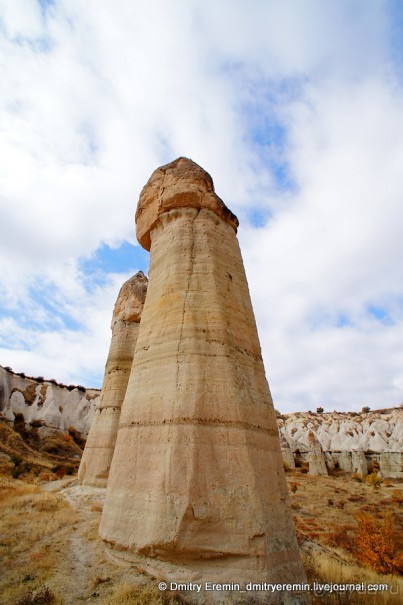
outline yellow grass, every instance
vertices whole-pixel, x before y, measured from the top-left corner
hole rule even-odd
[[[108,595],[101,603],[103,605],[167,605],[182,604],[187,603],[180,594],[171,592],[162,592],[153,584],[148,583],[143,585],[131,585],[127,584],[121,585],[114,589],[113,594]]]

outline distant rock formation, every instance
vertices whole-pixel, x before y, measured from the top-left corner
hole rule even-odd
[[[125,395],[131,369],[148,282],[147,278],[141,271],[124,283],[120,291],[114,308],[111,326],[112,338],[108,357],[105,369],[105,374],[100,401],[93,420],[79,469],[78,478],[81,484],[97,486],[106,486],[113,454],[115,446],[122,403]]]
[[[309,431],[308,436],[308,440],[310,448],[308,456],[309,466],[309,475],[328,475],[325,459],[322,448],[319,442],[316,438],[312,431]]]
[[[31,423],[44,424],[39,434],[43,433],[50,429],[54,430],[65,431],[72,427],[84,435],[88,433],[100,396],[100,391],[96,389],[87,389],[81,386],[63,385],[53,380],[46,380],[40,377],[36,378],[27,377],[23,374],[16,374],[11,370],[0,366],[0,417],[12,423],[17,415],[22,415],[27,425]]]
[[[291,448],[288,442],[284,436],[284,435],[280,434],[280,444],[283,460],[288,467],[291,468],[295,468],[295,462],[293,453]]]
[[[362,477],[365,477],[368,473],[368,466],[366,458],[364,453],[362,449],[358,450],[354,450],[351,452],[352,460],[352,468],[353,472]]]
[[[352,455],[351,451],[344,450],[339,454],[338,459],[339,468],[347,472],[352,472],[353,469],[352,464]]]
[[[403,408],[392,408],[364,413],[332,412],[323,414],[308,412],[301,412],[284,415],[278,419],[279,431],[286,441],[292,444],[292,451],[300,453],[307,460],[310,450],[309,435],[311,431],[322,447],[328,469],[337,466],[346,472],[359,474],[365,476],[368,471],[368,464],[375,462],[381,464],[382,457],[381,473],[383,477],[403,478],[402,454],[403,444]]]
[[[265,375],[251,302],[236,234],[238,220],[215,194],[212,179],[204,170],[186,158],[179,159],[155,171],[141,193],[136,215],[138,240],[151,254],[148,292],[141,320],[131,373],[123,406],[99,533],[115,549],[115,555],[134,560],[157,575],[176,580],[302,582],[305,578],[291,516],[288,492],[284,474],[275,415]],[[278,594],[275,603],[284,602]]]
[[[278,422],[283,458],[291,469],[297,451],[306,461],[309,453],[308,433],[311,429],[322,447],[328,470],[337,467],[366,476],[365,465],[370,466],[375,462],[381,466],[380,471],[383,477],[403,478],[403,408],[391,408],[365,413],[336,412],[320,414],[309,412],[292,413],[278,418]],[[0,366],[0,417],[12,423],[16,414],[21,414],[27,425],[41,423],[42,427],[38,429],[39,436],[44,436],[50,432],[59,431],[66,432],[72,426],[86,438],[95,414],[100,396],[100,390],[71,385],[67,386],[52,380],[37,379],[16,373]],[[381,465],[381,455],[385,453]]]
[[[383,477],[396,478],[403,479],[403,453],[400,451],[383,451],[380,455],[380,472]]]

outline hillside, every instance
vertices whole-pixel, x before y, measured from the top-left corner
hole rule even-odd
[[[0,417],[3,435],[1,451],[9,456],[15,454],[25,460],[32,457],[24,448],[30,448],[46,467],[54,467],[53,462],[61,463],[53,456],[65,457],[66,464],[76,468],[100,398],[100,390],[71,385],[66,385],[39,377],[35,378],[15,373],[11,369],[0,367]],[[277,419],[284,459],[292,467],[309,461],[312,449],[311,437],[322,451],[324,464],[328,470],[339,468],[347,472],[365,474],[375,466],[384,477],[403,478],[403,408],[397,407],[358,413],[354,412],[335,412],[324,413],[302,412],[280,415]],[[4,448],[5,440],[14,445]],[[9,432],[5,439],[6,424]]]

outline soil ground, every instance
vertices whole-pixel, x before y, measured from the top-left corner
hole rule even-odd
[[[103,543],[98,536],[98,529],[105,493],[104,489],[80,487],[75,476],[35,485],[3,476],[1,480],[0,511],[2,522],[0,537],[0,549],[2,576],[0,583],[0,602],[5,605],[26,605],[45,603],[72,605],[79,603],[115,604],[124,603],[141,604],[186,603],[179,595],[159,594],[155,586],[155,582],[133,566],[119,565],[109,557]],[[313,603],[350,603],[397,605],[400,601],[403,585],[396,576],[377,575],[373,570],[359,566],[349,550],[348,534],[354,535],[356,526],[355,515],[360,509],[378,515],[390,511],[401,530],[402,492],[398,482],[386,482],[377,489],[344,475],[325,477],[313,477],[296,471],[287,473],[294,519],[309,578],[321,581],[348,581],[387,582],[399,593],[383,595],[353,595],[313,597]]]

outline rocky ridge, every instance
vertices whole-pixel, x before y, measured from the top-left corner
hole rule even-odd
[[[327,466],[330,470],[336,466],[347,472],[355,472],[365,475],[367,471],[367,462],[375,462],[379,463],[381,474],[388,477],[403,478],[403,408],[390,408],[383,410],[370,411],[366,413],[349,413],[333,412],[321,414],[308,412],[288,414],[278,418],[278,423],[282,444],[283,458],[289,461],[289,449],[297,457],[308,460],[312,456],[314,444],[319,444],[323,452]]]
[[[35,378],[26,376],[22,373],[14,373],[11,369],[0,366],[0,418],[12,423],[22,416],[26,424],[39,426],[38,433],[44,437],[53,431],[67,431],[72,427],[84,436],[88,434],[100,397],[100,390],[71,385],[67,386],[54,380],[46,380],[41,377]]]
[[[277,420],[280,435],[283,458],[291,469],[295,464],[295,458],[299,456],[307,460],[311,451],[308,434],[311,431],[321,446],[329,471],[336,465],[347,472],[356,472],[366,474],[367,463],[375,460],[382,466],[384,475],[403,479],[403,408],[396,407],[364,413],[348,412],[332,412],[326,413],[298,412],[279,416]],[[21,414],[26,424],[40,424],[39,434],[44,436],[53,431],[66,431],[73,426],[83,437],[87,436],[100,400],[100,390],[71,385],[67,386],[52,380],[37,379],[20,374],[0,366],[0,418],[12,423]]]

